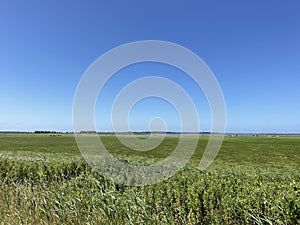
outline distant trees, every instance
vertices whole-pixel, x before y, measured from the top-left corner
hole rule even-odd
[[[80,134],[97,134],[97,132],[95,131],[80,131]]]
[[[63,132],[51,131],[40,131],[38,130],[33,132],[36,134],[59,134]]]

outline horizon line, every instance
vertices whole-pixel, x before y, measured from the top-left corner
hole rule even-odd
[[[150,133],[157,134],[209,134],[215,134],[234,135],[238,134],[243,135],[249,134],[258,135],[295,135],[299,136],[300,132],[227,132],[221,133],[223,132],[203,131],[82,131],[78,132],[70,131],[65,131],[45,130],[25,131],[11,130],[13,131],[5,130],[0,130],[1,135],[2,134],[8,133],[33,134],[53,134],[57,133],[64,134],[113,134],[152,134]]]

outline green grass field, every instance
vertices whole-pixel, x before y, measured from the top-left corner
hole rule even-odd
[[[172,177],[160,183],[142,187],[128,187],[113,183],[95,172],[83,161],[73,136],[21,135],[0,135],[0,224],[300,224],[300,137],[226,137],[220,151],[212,165],[206,171],[202,172],[197,169],[208,139],[207,137],[200,137],[196,151],[187,166]],[[114,137],[100,137],[110,153],[121,160],[126,160],[132,163],[140,162],[151,163],[156,162],[168,156],[172,151],[178,142],[178,137],[168,137],[155,149],[148,152],[136,152],[125,147]]]

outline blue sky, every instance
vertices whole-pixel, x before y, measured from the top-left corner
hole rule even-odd
[[[188,48],[200,56],[213,71],[222,89],[227,107],[227,132],[300,132],[300,62],[300,2],[296,0],[279,1],[275,0],[265,1],[216,1],[212,0],[202,1],[139,1],[135,0],[125,1],[4,1],[0,5],[0,130],[20,130],[24,131],[43,130],[51,130],[72,131],[72,107],[74,94],[81,77],[89,65],[98,57],[113,48],[129,42],[143,40],[162,40],[174,42]],[[99,103],[96,107],[96,121],[98,130],[110,130],[109,107],[118,91],[135,77],[160,74],[181,84],[191,96],[199,112],[201,131],[210,129],[210,114],[208,106],[203,95],[184,75],[175,69],[155,64],[148,63],[125,69],[116,74],[99,97]],[[165,118],[169,130],[178,130],[178,116],[170,104],[159,99],[145,99],[134,107],[130,115],[132,129],[143,130],[148,126],[149,118],[157,116]]]

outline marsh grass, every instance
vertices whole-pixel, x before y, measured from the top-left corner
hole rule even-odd
[[[55,137],[22,135],[24,136],[0,136],[0,208],[0,224],[300,224],[300,138],[277,137],[239,137],[225,138],[222,148],[215,161],[207,171],[202,172],[196,169],[208,139],[201,136],[196,150],[188,165],[170,178],[157,184],[140,187],[123,186],[103,177],[94,171],[81,157],[73,137],[67,136]],[[178,141],[175,137],[168,137],[158,148],[147,153],[143,152],[134,153],[120,144],[115,137],[103,137],[103,142],[107,145],[110,152],[120,159],[126,159],[132,163],[150,158],[149,162],[155,162],[169,155]]]

